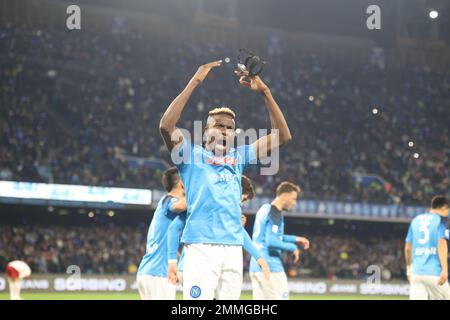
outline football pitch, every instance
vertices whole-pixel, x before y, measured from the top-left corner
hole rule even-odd
[[[24,300],[139,300],[139,295],[136,293],[65,293],[30,293],[24,292],[22,296]],[[290,294],[290,300],[407,300],[408,296],[381,296],[343,295],[314,295]],[[244,292],[241,296],[241,300],[251,300],[252,296],[250,292]],[[9,294],[4,292],[0,294],[0,300],[9,300]],[[177,293],[177,300],[181,300],[182,296],[181,293]]]

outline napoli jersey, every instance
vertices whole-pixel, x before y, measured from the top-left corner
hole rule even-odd
[[[419,215],[411,222],[406,239],[406,242],[412,244],[412,274],[417,275],[428,275],[439,276],[442,270],[438,255],[438,241],[442,238],[449,239],[449,231],[442,221],[440,216],[437,214],[429,213],[425,213]]]
[[[241,222],[241,175],[248,164],[257,162],[254,147],[246,145],[231,149],[224,157],[217,157],[211,152],[198,145],[193,145],[185,139],[176,156],[183,158],[172,161],[177,164],[186,192],[186,199],[188,208],[186,224],[181,241],[186,244],[196,243],[209,244],[243,245],[243,236]]]
[[[167,238],[167,231],[172,220],[179,214],[171,211],[173,204],[179,200],[166,194],[159,202],[148,230],[146,252],[139,266],[137,274],[140,275],[147,275],[165,277],[168,275],[168,261]]]
[[[284,272],[284,268],[282,263],[281,256],[283,251],[294,251],[298,249],[295,243],[297,237],[284,235],[284,218],[280,210],[268,203],[262,206],[257,212],[254,224],[253,235],[253,242],[256,248],[267,262],[271,272]],[[261,272],[261,269],[253,257],[250,262],[250,272]]]

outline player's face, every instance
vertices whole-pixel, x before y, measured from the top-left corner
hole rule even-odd
[[[248,200],[248,195],[246,194],[242,194],[241,199],[241,208],[243,207],[244,203],[244,202]]]
[[[442,212],[445,217],[448,217],[449,213],[449,206],[445,206],[442,208]]]
[[[205,132],[206,144],[211,151],[212,149],[214,153],[220,155],[224,155],[232,146],[234,140],[235,130],[235,124],[234,119],[230,116],[226,114],[220,114],[209,117],[207,126]]]
[[[289,211],[293,209],[295,207],[298,196],[297,192],[293,191],[292,192],[286,193],[283,194],[284,209],[285,211]]]
[[[185,189],[181,179],[181,177],[178,183],[179,184],[179,188],[181,188],[181,191],[182,189],[184,196],[185,194]]]
[[[245,215],[241,215],[242,226],[243,225],[245,227],[247,220],[246,216]]]

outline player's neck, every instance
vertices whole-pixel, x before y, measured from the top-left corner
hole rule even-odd
[[[271,205],[273,205],[278,211],[282,212],[283,210],[283,208],[281,204],[281,200],[277,198],[276,198],[272,201]]]
[[[180,189],[173,189],[167,194],[173,197],[180,198],[184,196],[183,193],[184,192]]]
[[[446,217],[441,211],[433,209],[430,209],[429,212],[433,214],[437,214],[442,217]]]

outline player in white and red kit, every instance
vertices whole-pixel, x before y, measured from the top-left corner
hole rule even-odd
[[[21,287],[21,280],[31,275],[31,270],[29,266],[23,261],[15,260],[8,263],[6,269],[7,277],[9,285],[10,297],[11,300],[20,300],[22,299],[20,295]]]

